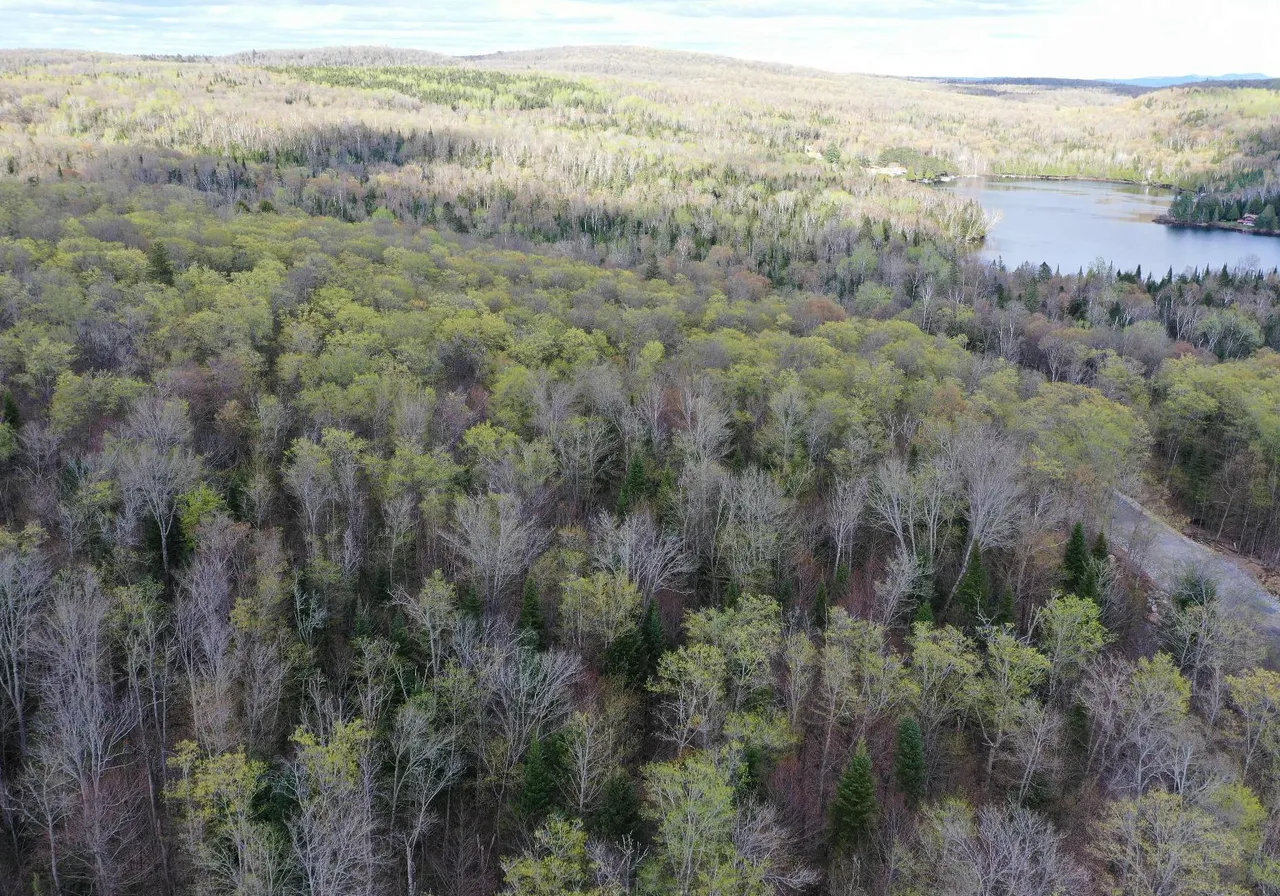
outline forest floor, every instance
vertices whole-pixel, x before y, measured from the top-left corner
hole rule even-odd
[[[1280,599],[1262,584],[1243,559],[1229,556],[1218,550],[1194,540],[1167,523],[1129,496],[1116,492],[1111,514],[1109,538],[1113,546],[1121,550],[1163,596],[1168,596],[1188,569],[1196,569],[1216,579],[1219,593],[1230,605],[1255,615],[1273,658],[1280,657]]]

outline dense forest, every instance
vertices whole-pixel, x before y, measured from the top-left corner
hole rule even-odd
[[[1239,137],[1263,129],[1277,93],[1219,86],[1141,94],[1014,84],[971,94],[953,85],[837,76],[679,55],[510,54],[469,63],[360,49],[211,60],[0,54],[0,751],[0,893],[483,896],[1131,894],[1137,896],[1280,894],[1280,683],[1274,644],[1213,577],[1191,566],[1167,595],[1142,575],[1143,533],[1108,528],[1115,492],[1134,494],[1262,566],[1280,567],[1280,272],[1248,269],[1131,271],[983,265],[969,251],[986,226],[980,208],[861,168],[894,162],[934,175],[993,151],[1007,162],[1104,176],[1138,160],[1190,185],[1263,158]],[[1145,156],[1069,150],[1082,123],[1125,128]],[[1152,137],[1199,103],[1221,116],[1182,124],[1184,143]]]

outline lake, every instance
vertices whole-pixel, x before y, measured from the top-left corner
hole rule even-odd
[[[1169,227],[1153,223],[1154,218],[1167,212],[1173,193],[1160,188],[1094,182],[964,178],[941,187],[977,201],[989,212],[1002,215],[979,251],[984,259],[1001,259],[1010,270],[1027,261],[1037,265],[1044,262],[1067,273],[1088,267],[1101,256],[1120,270],[1132,270],[1140,264],[1144,272],[1161,277],[1170,266],[1177,273],[1192,267],[1233,267],[1246,261],[1267,271],[1280,266],[1280,237],[1263,237],[1227,231]]]

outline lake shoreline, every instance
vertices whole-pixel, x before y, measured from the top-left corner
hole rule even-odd
[[[989,216],[1002,215],[1001,223],[989,230],[984,241],[975,247],[982,260],[1002,260],[1011,269],[1026,261],[1064,270],[1088,269],[1100,256],[1119,270],[1135,270],[1139,263],[1144,271],[1231,266],[1256,255],[1256,267],[1267,272],[1280,267],[1280,240],[1264,241],[1244,238],[1241,234],[1258,235],[1256,231],[1236,227],[1176,226],[1169,213],[1172,193],[1159,188],[1135,189],[1135,185],[1085,178],[992,177],[964,177],[933,187],[979,203]]]
[[[1153,223],[1176,228],[1186,228],[1210,230],[1219,230],[1256,236],[1271,237],[1280,237],[1280,230],[1269,230],[1245,227],[1234,222],[1196,222],[1179,220],[1166,215],[1154,218]]]
[[[922,179],[914,182],[929,184],[945,183],[963,179],[988,179],[1099,183],[1106,184],[1151,187],[1179,192],[1184,190],[1173,184],[1081,175],[1035,175],[1013,174],[963,174],[961,175],[948,175],[942,178],[930,179]]]

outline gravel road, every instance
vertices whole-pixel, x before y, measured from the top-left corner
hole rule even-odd
[[[1217,580],[1219,596],[1243,613],[1256,615],[1258,629],[1265,635],[1273,651],[1280,651],[1280,598],[1266,590],[1244,566],[1235,560],[1194,541],[1161,520],[1130,497],[1117,492],[1113,504],[1108,536],[1114,547],[1125,552],[1158,588],[1169,594],[1187,568],[1199,568]]]

